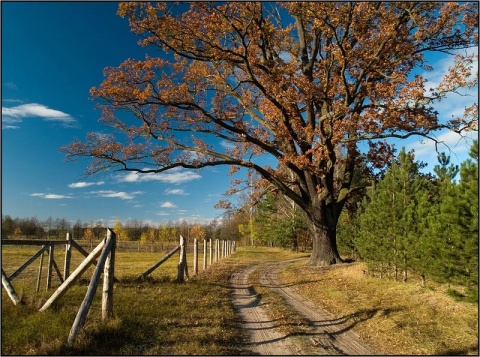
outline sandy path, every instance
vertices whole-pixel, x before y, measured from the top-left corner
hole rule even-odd
[[[295,292],[293,288],[279,283],[277,277],[278,273],[288,262],[266,263],[249,267],[238,271],[232,275],[230,282],[232,290],[232,302],[244,322],[244,327],[250,334],[249,347],[254,354],[267,355],[300,355],[305,354],[332,355],[370,355],[374,353],[350,328],[346,323],[326,311],[315,306],[309,301]],[[274,322],[268,316],[253,286],[248,283],[249,275],[260,268],[260,281],[261,285],[270,289],[283,297],[288,304],[298,313],[307,320],[313,331],[300,336],[287,336],[274,328]]]

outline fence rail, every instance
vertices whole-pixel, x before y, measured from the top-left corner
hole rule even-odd
[[[76,316],[68,337],[68,344],[72,345],[75,341],[76,337],[84,324],[99,282],[100,277],[103,272],[102,313],[102,320],[113,317],[113,283],[119,281],[114,277],[115,257],[115,252],[124,242],[117,242],[115,233],[107,227],[107,233],[105,238],[99,241],[97,246],[93,248],[93,241],[74,241],[67,232],[66,240],[57,240],[47,241],[27,239],[14,239],[2,240],[2,245],[13,245],[42,246],[39,250],[35,253],[12,274],[8,277],[2,267],[2,284],[15,306],[20,304],[21,300],[16,293],[11,282],[40,256],[40,265],[38,273],[37,288],[38,293],[40,283],[44,253],[47,252],[49,256],[47,274],[47,292],[50,287],[52,272],[56,272],[61,284],[38,311],[44,311],[54,304],[87,270],[90,266],[96,265],[84,299]],[[138,277],[137,281],[144,279],[178,251],[180,252],[178,267],[177,282],[184,283],[185,277],[189,278],[187,256],[187,248],[193,255],[193,275],[198,274],[199,247],[202,243],[194,239],[190,246],[185,238],[181,235],[179,245],[167,244],[156,245],[156,249],[163,251],[170,248],[169,252]],[[236,245],[235,241],[222,241],[203,240],[203,270],[207,269],[215,263],[235,252]],[[65,244],[64,272],[63,276],[54,258],[55,245]],[[74,271],[70,273],[71,250],[73,247],[86,257]],[[123,249],[128,249],[128,244],[123,244]],[[86,251],[91,247],[91,253]]]

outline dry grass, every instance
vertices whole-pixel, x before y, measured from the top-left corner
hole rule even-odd
[[[350,326],[380,354],[409,355],[460,355],[469,354],[478,355],[478,304],[456,301],[446,293],[446,287],[422,288],[418,282],[404,283],[370,277],[364,274],[365,266],[361,263],[346,264],[325,268],[305,266],[305,261],[291,264],[283,273],[283,282],[293,284],[298,291],[319,306],[345,319]]]
[[[115,273],[120,282],[115,284],[114,303],[115,319],[107,323],[100,322],[100,295],[95,298],[85,326],[74,348],[67,348],[65,342],[79,306],[85,294],[92,268],[86,273],[84,278],[65,295],[54,308],[41,314],[36,310],[60,283],[54,275],[51,290],[45,293],[46,258],[44,264],[41,291],[37,294],[35,290],[38,268],[38,260],[12,282],[25,303],[22,307],[14,307],[2,288],[2,354],[92,355],[144,355],[153,354],[186,355],[239,355],[248,353],[242,346],[244,336],[229,297],[228,277],[239,267],[270,261],[293,259],[303,255],[278,249],[258,248],[239,248],[237,253],[221,261],[200,274],[183,284],[174,283],[178,256],[174,255],[145,282],[135,284],[134,279],[162,257],[165,253],[117,253]],[[293,284],[301,294],[340,317],[344,317],[357,333],[381,354],[443,355],[448,354],[478,354],[478,305],[456,301],[446,293],[447,287],[438,285],[423,289],[417,282],[403,283],[372,278],[362,273],[364,266],[359,263],[340,265],[328,268],[307,267],[304,260],[289,265],[282,275],[283,282]],[[304,321],[290,311],[281,298],[265,289],[259,288],[263,303],[271,307],[280,327],[290,334],[301,333],[308,328]],[[9,275],[36,251],[36,247],[16,247],[2,246],[2,266]],[[73,253],[72,270],[84,258],[78,253]],[[63,272],[62,252],[56,252],[57,262]],[[190,275],[192,257],[188,256]],[[256,286],[258,277],[254,274],[252,278]]]
[[[38,308],[60,283],[54,274],[50,291],[45,293],[46,258],[44,264],[41,291],[35,294],[35,288],[39,264],[38,260],[13,281],[14,288],[22,295],[24,305],[15,307],[2,289],[2,355],[199,355],[241,355],[250,353],[243,346],[243,341],[246,337],[230,300],[229,277],[237,268],[265,261],[276,261],[291,258],[291,253],[279,249],[253,248],[248,250],[239,248],[237,253],[202,271],[203,264],[199,264],[200,275],[192,277],[192,255],[187,256],[191,278],[184,284],[174,283],[177,273],[178,255],[174,255],[155,271],[145,282],[137,283],[134,279],[161,258],[166,253],[127,253],[117,252],[115,275],[121,281],[114,288],[114,320],[105,323],[100,320],[101,299],[99,287],[85,324],[73,348],[66,346],[66,340],[78,309],[84,297],[93,268],[56,303],[53,309],[40,313]],[[22,247],[2,246],[2,265],[8,276],[37,251],[37,247]],[[72,254],[72,271],[83,258],[77,251]],[[57,263],[63,272],[63,252],[56,252]]]
[[[97,291],[84,327],[78,337],[75,345],[72,349],[65,344],[78,309],[85,295],[93,267],[57,302],[53,308],[41,313],[36,311],[61,283],[54,274],[52,278],[52,289],[45,293],[47,254],[45,258],[40,293],[35,292],[39,263],[39,259],[17,277],[12,283],[24,302],[22,306],[14,306],[2,289],[2,355],[35,355],[39,354],[56,355],[124,355],[245,354],[241,347],[243,335],[239,332],[240,322],[237,318],[229,298],[228,278],[235,266],[229,263],[232,258],[225,259],[184,284],[174,283],[177,275],[178,254],[174,255],[148,277],[147,281],[140,283],[135,282],[135,278],[160,259],[165,253],[128,253],[116,252],[115,276],[121,281],[114,288],[114,309],[115,319],[106,323],[101,321],[101,286]],[[37,251],[38,247],[2,246],[2,265],[8,276]],[[73,250],[71,272],[84,257]],[[56,251],[55,258],[63,273],[63,252]],[[191,266],[192,255],[187,255],[191,277],[193,273]]]

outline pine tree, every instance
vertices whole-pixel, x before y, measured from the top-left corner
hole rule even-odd
[[[433,209],[428,231],[431,237],[431,245],[437,249],[440,256],[436,264],[432,264],[430,272],[436,280],[459,284],[468,283],[472,271],[471,267],[477,267],[473,273],[473,280],[478,279],[478,262],[477,258],[478,252],[478,166],[470,159],[463,163],[460,170],[452,165],[448,166],[449,158],[439,156],[440,165],[435,166],[435,172],[438,176],[437,183],[437,196],[436,205]],[[456,184],[454,179],[459,170],[461,174],[460,184]],[[472,260],[472,256],[476,258],[474,263]]]
[[[415,197],[420,188],[419,169],[422,164],[415,162],[413,153],[407,153],[403,148],[397,158],[378,185],[369,191],[369,201],[365,200],[362,205],[363,212],[359,219],[359,236],[356,243],[361,256],[367,260],[379,262],[382,270],[385,266],[393,268],[394,277],[397,281],[399,269],[403,270],[403,280],[406,281],[409,264],[409,251],[412,247],[410,231],[414,215]]]
[[[479,218],[478,203],[479,194],[478,187],[479,183],[478,178],[478,140],[475,140],[469,154],[471,158],[462,163],[460,168],[459,197],[459,212],[458,227],[460,235],[463,239],[460,240],[459,248],[463,248],[463,253],[460,260],[465,276],[465,282],[472,292],[478,296],[478,255],[479,251],[478,232],[478,222]]]
[[[422,286],[426,285],[427,277],[433,279],[441,275],[441,258],[440,243],[437,237],[431,234],[431,224],[438,216],[438,206],[435,201],[438,201],[438,194],[432,182],[421,179],[422,187],[417,193],[411,221],[411,228],[409,232],[409,252],[410,268],[421,276]]]

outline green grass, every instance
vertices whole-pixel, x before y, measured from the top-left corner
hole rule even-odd
[[[85,324],[73,347],[68,347],[66,343],[69,332],[86,291],[93,268],[50,309],[44,312],[36,311],[60,283],[54,276],[51,291],[45,292],[45,271],[42,280],[41,291],[35,294],[35,288],[38,269],[38,261],[13,281],[15,289],[21,288],[23,306],[14,306],[2,289],[2,355],[30,355],[34,354],[61,355],[242,355],[251,353],[242,347],[245,336],[229,298],[228,278],[239,267],[264,261],[275,261],[290,258],[292,254],[284,250],[261,248],[239,248],[238,252],[203,271],[203,261],[200,255],[199,275],[193,278],[192,255],[188,256],[190,279],[184,284],[176,284],[178,254],[174,255],[156,270],[145,282],[137,283],[134,279],[161,258],[165,253],[127,253],[117,252],[115,270],[115,275],[120,281],[114,287],[114,320],[101,322],[101,287],[99,287]],[[36,250],[30,247],[23,248],[4,246],[2,250],[3,266],[9,275],[23,262],[27,260]],[[82,259],[79,253],[74,253],[71,272]],[[57,264],[61,265],[62,253],[56,252]]]

